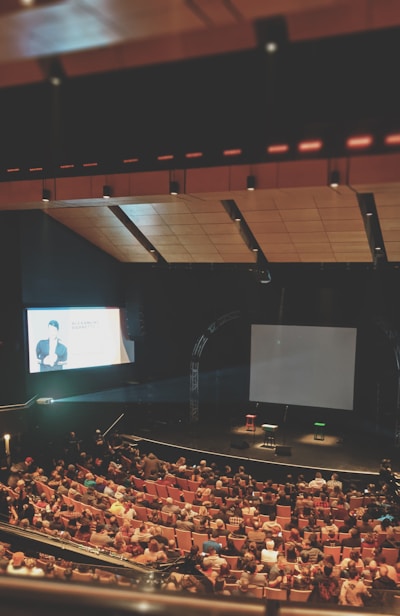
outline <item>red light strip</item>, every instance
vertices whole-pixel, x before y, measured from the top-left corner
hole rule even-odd
[[[8,168],[6,171],[9,173],[19,172],[22,169],[18,168]]]
[[[63,164],[65,165],[60,165],[59,168],[62,169],[66,169],[73,168],[76,166],[73,164]]]
[[[94,162],[90,163],[83,163],[82,166],[85,167],[94,167],[98,166],[98,163],[97,162]]]
[[[289,145],[287,144],[275,144],[267,147],[267,153],[270,154],[275,154],[286,153],[289,149]]]
[[[186,153],[185,156],[188,159],[200,158],[204,155],[203,154],[202,152],[189,152],[191,153]]]
[[[168,160],[172,160],[174,159],[174,155],[170,154],[171,155],[165,155],[159,156],[158,155],[157,160],[162,161]]]
[[[223,151],[223,155],[228,157],[229,156],[237,156],[242,154],[242,150],[240,149],[228,149],[230,150],[225,150]]]
[[[365,136],[360,136],[352,137],[348,138],[346,142],[346,147],[349,149],[359,149],[366,148],[372,145],[373,141],[373,137],[370,135],[363,135]]]
[[[311,152],[318,151],[322,148],[323,144],[324,143],[320,140],[316,140],[312,141],[308,141],[300,142],[298,145],[298,150],[301,152]]]
[[[125,164],[138,162],[139,160],[139,158],[131,158],[129,159],[124,159],[123,162]]]
[[[385,145],[400,145],[400,133],[392,133],[394,134],[389,134],[385,136],[384,141]]]
[[[43,167],[31,167],[33,168],[29,168],[30,173],[31,172],[34,172],[43,171]]]

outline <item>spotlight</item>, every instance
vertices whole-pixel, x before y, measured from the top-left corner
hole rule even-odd
[[[259,276],[259,282],[262,284],[269,284],[271,281],[272,280],[270,271],[269,270],[263,271],[265,270],[261,270]]]
[[[175,195],[175,196],[179,194],[179,183],[176,181],[171,181],[169,191],[171,195]]]
[[[256,183],[256,179],[254,175],[250,175],[248,176],[247,177],[247,190],[252,191],[256,190],[255,189]]]
[[[45,202],[49,202],[51,199],[51,191],[48,189],[43,189],[42,192],[42,201]]]
[[[283,16],[277,14],[277,16],[264,19],[256,20],[254,24],[257,42],[260,48],[269,55],[275,54],[280,49],[288,42],[288,30],[286,20]]]
[[[111,186],[107,185],[104,185],[103,188],[103,197],[104,199],[108,199],[111,198],[112,194],[112,191]]]
[[[278,46],[277,42],[274,41],[270,41],[265,44],[265,48],[266,52],[270,54],[274,53],[278,50]]]
[[[338,188],[340,183],[340,176],[339,171],[335,170],[333,170],[330,175],[330,181],[329,183],[330,187],[334,188]]]

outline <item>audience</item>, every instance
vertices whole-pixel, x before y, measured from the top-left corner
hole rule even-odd
[[[385,561],[384,548],[399,549],[400,513],[398,504],[389,498],[387,491],[368,486],[369,496],[359,508],[350,508],[351,498],[362,495],[353,485],[346,490],[337,473],[333,473],[327,482],[317,470],[309,484],[302,474],[296,480],[289,474],[281,485],[270,480],[256,481],[242,464],[235,470],[201,460],[194,470],[182,456],[175,463],[161,460],[155,454],[124,450],[124,466],[122,466],[120,449],[113,455],[111,446],[105,449],[106,461],[81,452],[73,464],[62,459],[54,461],[54,467],[45,470],[36,466],[30,456],[11,473],[7,485],[0,486],[0,515],[3,520],[28,532],[44,533],[64,541],[73,540],[149,568],[182,560],[187,574],[174,573],[164,585],[165,589],[183,592],[213,592],[224,595],[253,596],[254,588],[265,587],[310,591],[310,601],[355,606],[383,604],[386,594],[400,589],[400,562],[397,567]],[[0,569],[7,574],[52,577],[57,566],[52,561],[28,557],[20,550],[7,552],[0,543]],[[64,579],[78,579],[73,563],[63,568]],[[184,491],[178,481],[193,481],[196,489]],[[342,555],[338,563],[328,552],[329,548],[338,548]],[[279,507],[289,505],[290,516],[279,517]],[[205,537],[197,546],[192,543],[193,531]],[[189,543],[181,544],[177,531],[188,533]],[[96,576],[91,569],[86,580],[96,581]],[[372,549],[364,559],[362,552],[363,547]],[[347,535],[338,541],[339,532]],[[227,561],[235,558],[233,566]],[[344,555],[346,547],[352,550]]]

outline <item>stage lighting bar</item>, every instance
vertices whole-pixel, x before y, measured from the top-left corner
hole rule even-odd
[[[228,157],[233,157],[238,156],[242,154],[242,149],[238,148],[236,149],[228,149],[223,151],[223,156]]]
[[[322,140],[313,140],[311,141],[305,141],[301,142],[298,144],[298,148],[299,152],[305,153],[308,152],[313,152],[321,150],[323,146],[323,144]]]
[[[370,147],[373,143],[373,139],[372,135],[363,135],[351,137],[347,139],[346,144],[347,149],[362,149]]]
[[[267,147],[267,153],[270,154],[281,154],[285,153],[289,151],[289,145],[287,144],[274,144]]]
[[[167,155],[163,155],[157,156],[157,160],[160,161],[166,161],[175,159],[173,154],[169,154]]]
[[[400,133],[393,133],[385,136],[384,140],[384,144],[390,146],[396,145],[400,145]]]
[[[185,154],[185,158],[190,159],[200,158],[203,157],[203,153],[201,152],[190,152]]]
[[[128,159],[124,159],[122,162],[125,164],[134,163],[139,162],[139,158],[130,158]]]

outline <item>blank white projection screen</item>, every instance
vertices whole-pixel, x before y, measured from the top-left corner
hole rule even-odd
[[[251,325],[250,388],[249,397],[251,401],[348,410],[353,409],[356,342],[356,328],[273,325]]]

